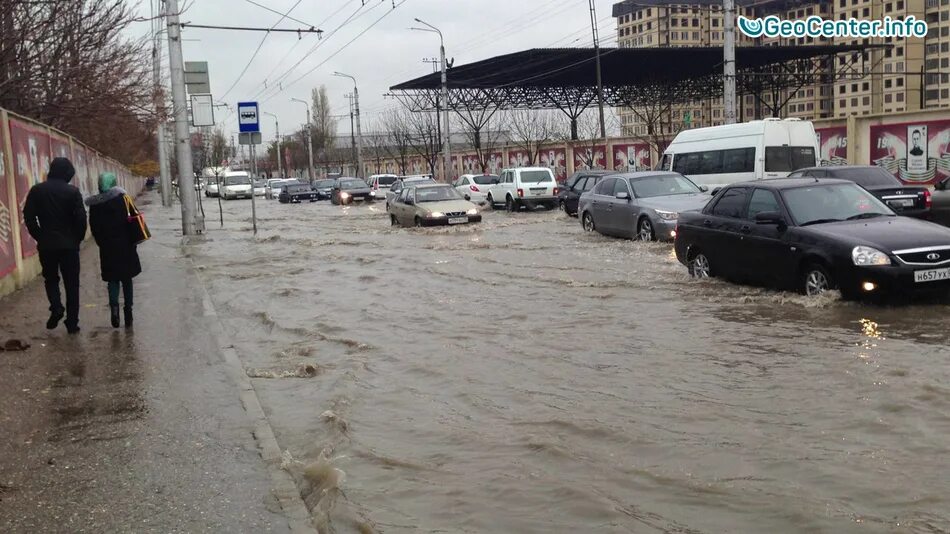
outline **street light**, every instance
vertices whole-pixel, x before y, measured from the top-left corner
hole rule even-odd
[[[305,105],[307,110],[307,125],[308,151],[309,165],[308,174],[311,184],[315,179],[314,173],[312,145],[312,127],[309,103],[303,100],[295,98],[291,98],[291,101],[301,103]]]
[[[363,176],[364,178],[362,152],[362,144],[361,126],[359,102],[359,96],[357,84],[355,77],[341,72],[334,72],[333,75],[340,77],[348,78],[352,80],[354,84],[354,103],[356,119],[357,141],[357,176],[362,178]]]
[[[276,147],[276,155],[278,170],[278,177],[284,178],[283,174],[281,162],[281,140],[279,128],[279,121],[277,115],[267,112],[262,112],[263,114],[271,117],[275,119],[276,137],[277,144]]]
[[[440,38],[441,74],[443,110],[444,115],[443,142],[444,168],[444,178],[446,182],[450,181],[452,177],[451,141],[448,88],[447,79],[447,66],[443,34],[438,28],[416,17],[415,21],[427,27],[427,28],[412,27],[411,30],[429,32],[438,34]]]

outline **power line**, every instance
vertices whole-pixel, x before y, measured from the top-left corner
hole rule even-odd
[[[294,11],[291,9],[287,14],[283,14],[280,12],[267,6],[261,4],[252,0],[244,0],[251,4],[275,14],[281,15],[289,20],[299,23],[311,28],[316,28],[321,25],[313,25],[296,18],[289,16],[290,11]]]

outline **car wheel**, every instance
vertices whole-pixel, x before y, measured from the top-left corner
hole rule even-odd
[[[835,289],[835,285],[832,277],[828,270],[822,265],[817,263],[810,263],[803,271],[801,287],[801,291],[807,296],[811,297],[820,295],[830,290]]]
[[[655,240],[655,236],[653,228],[652,223],[649,218],[644,217],[638,224],[638,230],[637,234],[640,240],[646,242],[650,242]]]
[[[711,264],[707,256],[703,252],[699,251],[694,254],[688,264],[689,274],[695,278],[709,278],[713,276]]]
[[[488,207],[493,208],[495,206],[493,198],[490,192],[487,196],[486,201]]]
[[[398,223],[396,218],[394,215],[390,215],[391,222],[391,226],[397,226]]]
[[[518,207],[515,202],[513,198],[509,196],[509,197],[506,198],[506,210],[510,213],[518,211]]]
[[[596,227],[592,215],[589,213],[584,213],[582,221],[583,227],[586,232],[592,232],[596,231]]]
[[[417,216],[414,221],[416,227],[422,227],[422,220]]]

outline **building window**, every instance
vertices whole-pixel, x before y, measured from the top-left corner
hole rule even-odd
[[[904,93],[897,93],[896,97],[896,101],[900,103],[900,102],[904,102]]]

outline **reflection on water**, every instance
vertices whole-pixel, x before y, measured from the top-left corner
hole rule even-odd
[[[285,459],[318,523],[339,532],[403,531],[498,532],[950,532],[950,373],[946,351],[950,321],[943,302],[883,307],[844,302],[834,293],[817,299],[712,280],[692,281],[665,244],[646,244],[585,234],[577,221],[556,213],[487,213],[482,225],[455,228],[391,228],[383,206],[261,205],[262,233],[254,239],[246,222],[249,203],[227,203],[226,228],[192,251],[288,455]]]

